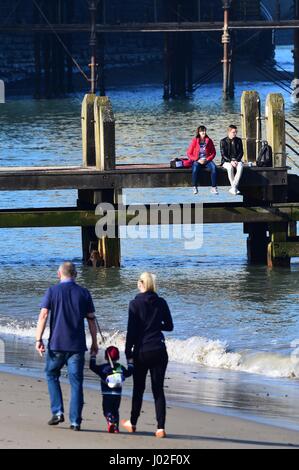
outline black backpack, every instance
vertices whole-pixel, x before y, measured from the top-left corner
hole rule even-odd
[[[257,161],[257,166],[260,167],[272,167],[273,165],[273,153],[272,148],[267,141],[263,142],[262,148],[260,150]]]

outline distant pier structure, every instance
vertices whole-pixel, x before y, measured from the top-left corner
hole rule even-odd
[[[286,20],[281,16],[282,7],[287,2],[282,0],[129,0],[22,0],[1,0],[0,11],[2,20],[0,24],[1,43],[0,50],[0,69],[4,79],[13,75],[15,81],[22,74],[34,79],[34,97],[58,97],[74,90],[74,71],[79,72],[86,81],[96,84],[101,96],[105,95],[105,67],[108,56],[115,54],[115,62],[124,60],[126,46],[132,55],[134,50],[150,50],[154,45],[164,63],[164,99],[187,96],[204,83],[215,79],[216,75],[223,74],[223,95],[226,100],[234,95],[234,66],[236,62],[245,61],[262,65],[273,58],[275,30],[294,30],[295,79],[299,77],[299,0],[290,1],[292,20]],[[89,66],[94,74],[90,79]]]

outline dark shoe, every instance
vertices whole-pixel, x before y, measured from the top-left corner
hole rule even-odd
[[[49,426],[55,426],[59,424],[64,422],[65,421],[64,419],[64,415],[58,415],[60,416],[54,415],[53,415],[51,419],[48,423]]]
[[[71,425],[70,428],[71,430],[79,432],[80,430],[81,432],[81,428],[80,425]]]
[[[108,433],[114,433],[115,431],[116,425],[113,423],[109,423],[108,421],[108,429],[107,427]]]

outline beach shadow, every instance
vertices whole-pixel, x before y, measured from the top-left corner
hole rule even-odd
[[[257,441],[240,439],[228,438],[215,437],[203,436],[172,434],[167,434],[166,440],[198,441],[199,442],[207,441],[209,442],[244,445],[249,445],[267,447],[271,447],[278,448],[276,447],[299,449],[299,444],[285,443],[272,442],[266,441]],[[119,435],[122,436],[127,436],[135,439],[147,437],[152,438],[154,437],[154,433],[150,432],[142,431],[132,434],[128,433],[122,430]],[[89,429],[85,428],[81,429],[80,433],[84,433],[103,434],[108,435],[107,430],[103,429]],[[65,427],[56,428],[56,429],[62,431],[75,432]],[[118,437],[114,435],[116,438]]]
[[[196,441],[200,442],[201,441],[215,442],[231,444],[248,445],[274,447],[278,447],[299,449],[299,444],[285,443],[272,442],[264,441],[256,441],[226,438],[203,436],[172,434],[168,433],[166,440],[177,440]],[[154,433],[141,431],[134,434],[126,434],[135,438],[142,437],[153,437]],[[127,433],[122,432],[122,436]]]
[[[54,430],[61,431],[66,431],[70,433],[74,433],[76,435],[84,434],[84,433],[103,434],[108,434],[106,429],[92,429],[82,428],[79,433],[78,431],[77,433],[73,431],[67,427],[63,427],[61,426],[59,427],[58,427]]]
[[[203,436],[181,435],[177,435],[169,434],[167,437],[171,439],[183,440],[204,441],[235,444],[246,445],[262,446],[273,447],[281,447],[299,449],[299,444],[286,443],[282,443],[263,441],[257,441],[245,440],[229,438],[225,438],[213,437]]]

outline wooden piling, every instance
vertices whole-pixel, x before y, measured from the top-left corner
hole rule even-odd
[[[82,125],[83,147],[83,163],[85,167],[93,166],[102,171],[107,171],[115,169],[116,162],[115,149],[115,120],[111,103],[109,98],[97,96],[93,94],[89,94],[84,97],[82,105]],[[99,239],[97,238],[95,225],[88,227],[82,227],[82,241],[83,259],[85,263],[88,260],[92,249],[97,249],[100,254],[103,266],[108,268],[113,267],[119,267],[121,260],[121,245],[119,235],[119,226],[115,227],[115,237],[104,236]],[[99,190],[79,191],[77,207],[95,211],[98,204],[102,203],[117,204],[121,188],[116,189],[112,188]]]
[[[249,264],[256,265],[256,264],[267,265],[267,257],[269,241],[268,233],[267,232],[268,228],[267,224],[259,223],[254,223],[248,224],[247,222],[244,226],[244,232],[248,233],[247,246],[247,255]]]
[[[245,162],[251,162],[255,163],[257,159],[257,141],[261,133],[261,107],[260,98],[258,92],[254,91],[244,91],[242,95],[241,102],[241,111],[242,131],[244,151],[244,158]]]
[[[193,65],[193,35],[194,34],[190,33],[187,36],[187,66],[186,64],[187,70],[187,91],[191,94],[194,90]]]
[[[164,93],[163,97],[165,101],[170,99],[170,33],[165,33],[164,38]]]
[[[250,262],[262,262],[266,259],[268,266],[273,267],[279,266],[284,267],[290,266],[291,253],[294,253],[296,248],[289,238],[289,232],[295,230],[294,226],[290,227],[288,223],[273,223],[267,227],[256,224],[245,224],[244,228],[249,234],[247,245],[248,251],[248,258]],[[286,167],[285,122],[284,101],[281,94],[269,94],[267,98],[266,107],[266,123],[267,139],[273,150],[273,167]],[[256,143],[261,134],[260,121],[260,100],[257,92],[244,92],[242,98],[242,125],[244,142],[245,158],[246,161],[255,161],[257,156],[257,151],[259,147]],[[244,203],[252,205],[253,203],[258,204],[285,203],[287,199],[287,187],[282,185],[271,188],[259,188],[249,189],[244,191]]]
[[[224,19],[223,34],[222,36],[223,52],[223,98],[228,101],[229,97],[229,61],[230,63],[229,56],[230,39],[229,24],[229,12],[231,4],[230,0],[223,0]]]
[[[83,166],[86,167],[92,166],[96,166],[95,142],[94,111],[94,106],[96,95],[92,94],[86,94],[83,100],[81,113],[82,133],[83,159]]]
[[[266,122],[267,142],[271,145],[273,152],[273,167],[286,167],[286,145],[285,122],[285,108],[284,99],[281,94],[269,94],[266,103]],[[296,228],[294,224],[282,223],[278,224],[270,224],[269,228],[271,240],[268,246],[268,267],[290,267],[291,258],[298,249],[298,241],[296,238]],[[285,202],[287,199],[287,188],[273,187],[274,202]]]
[[[102,171],[114,170],[116,165],[115,138],[115,120],[111,102],[108,97],[96,97],[94,104],[94,114],[95,144],[96,168]],[[119,235],[119,227],[115,227],[115,238],[110,238],[107,236],[102,237],[99,241],[100,252],[103,258],[104,266],[107,268],[120,266],[121,250],[121,245]],[[113,189],[101,191],[101,202],[105,203],[116,204],[119,191]]]
[[[73,50],[73,35],[69,34],[66,38],[66,42],[67,48],[69,52],[66,57],[66,87],[67,93],[73,93],[73,62],[72,58]],[[65,10],[66,20],[68,24],[72,24],[74,21],[74,0],[69,0],[65,5]]]
[[[96,225],[91,226],[82,227],[82,242],[83,262],[85,263],[89,260],[92,249],[99,251],[103,267],[107,268],[116,267],[120,267],[121,259],[121,244],[119,234],[119,227],[115,226],[115,237],[109,237],[106,235],[99,238],[96,233]],[[79,190],[78,195],[77,208],[95,212],[98,205],[102,203],[107,203],[114,206],[118,204],[119,191],[112,189],[107,190],[94,191],[88,190]]]
[[[95,98],[94,105],[94,122],[95,144],[96,166],[97,169],[102,171],[115,169],[116,160],[115,149],[115,118],[110,100],[106,97],[98,97]]]
[[[50,63],[51,57],[50,53],[51,49],[51,43],[49,35],[45,32],[43,39],[43,55],[44,65],[43,63],[44,69],[44,87],[43,96],[46,98],[51,98],[52,96],[52,91],[51,72]]]
[[[34,49],[35,71],[35,79],[34,94],[34,98],[38,99],[41,98],[42,94],[41,87],[42,78],[41,55],[41,37],[40,33],[35,33],[34,36]],[[35,24],[40,22],[40,15],[36,6],[36,5],[33,4],[33,23]]]
[[[294,78],[295,80],[299,80],[299,29],[295,29],[294,32],[294,48],[293,52],[294,60]],[[294,3],[295,11],[294,17],[297,21],[299,18],[299,0],[294,0]]]
[[[99,251],[101,255],[103,261],[103,265],[105,268],[120,267],[121,263],[121,250],[120,229],[117,225],[115,228],[115,237],[102,236],[99,240]],[[121,195],[121,191],[110,190],[101,191],[101,195],[102,201],[100,202],[112,204],[116,206]]]
[[[228,88],[229,98],[233,99],[235,95],[235,81],[234,68],[235,62],[234,58],[235,50],[235,37],[234,33],[231,33],[231,39],[229,57],[229,79]]]
[[[271,234],[271,241],[268,246],[268,267],[272,268],[275,267],[290,267],[291,255],[292,243],[288,243],[288,223],[279,223],[275,224],[270,224],[269,227]]]
[[[283,96],[280,94],[269,94],[267,98],[266,105],[266,132],[267,140],[273,151],[273,167],[286,167],[286,145],[285,122],[285,105]]]
[[[266,124],[267,140],[273,150],[273,165],[275,168],[282,167],[286,167],[285,123],[284,99],[281,94],[269,94],[266,103]],[[275,267],[289,267],[291,258],[299,247],[294,224],[290,225],[287,223],[275,223],[268,226],[269,236],[269,242],[267,248],[267,263],[270,268]],[[254,132],[255,126],[248,121],[248,116],[252,115],[251,122],[258,122],[258,116],[260,109],[258,95],[249,95],[247,91],[242,98],[242,112],[243,136],[248,139],[246,159],[250,160],[250,156],[254,149]],[[277,203],[285,203],[287,200],[287,185],[278,186],[268,189],[263,193],[263,197],[257,192],[262,191],[262,187],[252,191],[255,194],[245,194],[244,202],[252,204],[254,195],[257,203],[263,201],[264,204]],[[265,228],[261,229],[256,223],[255,226],[251,226],[251,232],[248,242],[248,255],[249,259],[264,258],[264,253],[267,236]],[[260,133],[257,126],[256,136]],[[293,233],[293,240],[288,236]]]

